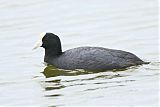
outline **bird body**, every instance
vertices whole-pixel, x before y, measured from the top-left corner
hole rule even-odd
[[[53,58],[45,59],[45,62],[47,62],[52,65],[56,66],[57,68],[66,69],[71,69],[69,70],[78,69],[95,70],[107,70],[116,69],[120,69],[135,65],[143,64],[144,62],[136,56],[134,54],[127,52],[119,50],[108,49],[100,47],[77,47],[79,48],[74,48],[66,51],[62,53],[63,54],[57,56]]]

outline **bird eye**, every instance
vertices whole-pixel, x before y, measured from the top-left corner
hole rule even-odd
[[[46,41],[48,38],[48,36],[44,36],[42,39],[42,41]]]

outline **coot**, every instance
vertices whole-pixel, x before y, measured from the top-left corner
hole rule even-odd
[[[138,65],[145,64],[149,63],[143,61],[135,55],[129,52],[124,51],[120,50],[109,49],[101,47],[81,47],[70,49],[62,53],[61,42],[58,36],[52,33],[41,33],[41,36],[42,40],[40,40],[41,44],[39,42],[38,45],[37,44],[35,48],[36,48],[39,46],[44,48],[45,50],[45,52],[44,61],[50,65],[52,65],[58,68],[63,69],[72,70],[76,69],[93,70],[103,70],[122,69],[128,67]]]

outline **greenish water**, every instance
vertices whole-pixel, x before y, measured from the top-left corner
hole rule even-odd
[[[158,48],[158,7],[157,0],[87,0],[61,0],[57,1],[53,0],[11,0],[13,1],[5,0],[0,0],[0,11],[1,15],[0,20],[0,40],[1,46],[0,59],[1,57],[0,66],[0,106],[21,106],[19,107],[28,106],[36,106],[40,107],[57,106],[67,106],[71,107],[82,106],[99,106],[117,106],[124,107],[141,106],[158,107],[159,75],[160,66]],[[52,32],[60,36],[62,43],[62,47],[63,51],[80,46],[97,46],[123,50],[131,52],[135,54],[145,61],[151,62],[150,64],[132,67],[118,71],[113,71],[97,72],[95,73],[82,70],[70,71],[66,72],[62,70],[58,70],[50,66],[46,67],[43,62],[44,50],[40,48],[34,51],[32,49],[39,36],[39,33],[45,31]]]

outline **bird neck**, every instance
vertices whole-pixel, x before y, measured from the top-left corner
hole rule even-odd
[[[61,47],[59,48],[50,48],[52,49],[48,48],[50,49],[45,49],[45,54],[44,61],[49,63],[50,60],[56,57],[57,57],[62,54],[62,52]]]

